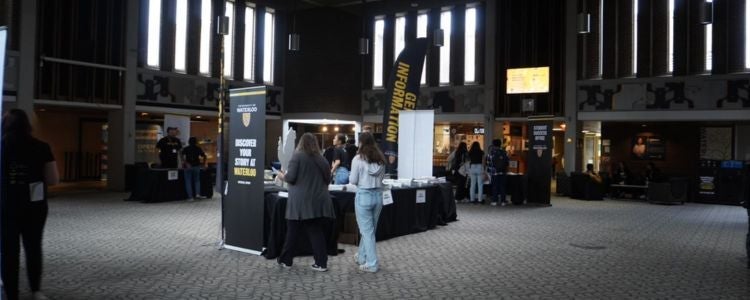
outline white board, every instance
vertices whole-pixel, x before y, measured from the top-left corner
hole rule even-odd
[[[164,121],[163,136],[167,136],[167,128],[172,127],[178,128],[179,132],[177,136],[183,144],[183,147],[187,145],[191,133],[190,130],[190,116],[177,115],[165,114],[164,117]]]
[[[423,178],[432,176],[433,159],[434,125],[434,110],[415,110],[413,111],[399,111],[399,118],[398,157],[398,174],[399,178]]]

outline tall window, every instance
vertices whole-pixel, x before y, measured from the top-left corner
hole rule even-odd
[[[637,73],[637,69],[638,47],[638,0],[633,0],[633,13],[632,30],[633,34],[632,49],[632,72],[635,76]]]
[[[706,48],[705,49],[705,70],[707,71],[711,71],[712,69],[712,24],[710,23],[705,25],[705,35],[706,39],[705,44]],[[706,0],[707,3],[711,3],[714,1],[712,0]]]
[[[405,32],[406,18],[404,15],[396,16],[395,23],[395,37],[394,46],[395,50],[394,55],[394,62],[398,56],[405,47]]]
[[[465,59],[464,64],[465,68],[464,73],[464,83],[476,83],[476,38],[477,16],[477,11],[476,7],[470,7],[466,9],[465,20]]]
[[[268,84],[273,84],[273,79],[274,71],[273,73],[274,47],[274,43],[275,39],[274,34],[275,30],[274,23],[274,12],[268,9],[265,14],[264,26],[264,43],[263,80]]]
[[[201,74],[208,75],[210,71],[209,66],[210,68],[209,60],[210,62],[210,45],[211,35],[212,13],[211,0],[202,0],[201,5],[201,23],[200,44],[200,48],[199,71]]]
[[[176,15],[175,50],[175,62],[174,67],[176,71],[183,72],[187,71],[186,70],[187,25],[187,16],[188,12],[187,7],[187,0],[177,0],[176,5]]]
[[[376,19],[374,23],[373,55],[373,87],[383,87],[383,81],[384,39],[384,28],[385,22],[382,18],[380,19]]]
[[[750,69],[750,1],[746,1],[745,9],[746,7],[745,16],[745,68]]]
[[[161,0],[149,0],[148,23],[148,30],[147,53],[147,65],[150,67],[159,68],[160,42],[161,18]]]
[[[255,11],[253,7],[247,6],[245,9],[245,34],[244,38],[245,42],[244,51],[244,79],[248,81],[254,80],[255,39]]]
[[[604,0],[599,0],[599,12],[598,33],[599,41],[598,50],[599,50],[598,57],[598,75],[602,77],[603,71],[603,51],[604,45],[603,47],[604,33]]]
[[[420,13],[417,18],[417,38],[427,38],[428,13]],[[421,79],[421,84],[424,85],[426,84],[426,67],[427,69],[426,61],[426,57],[423,64]]]
[[[674,32],[673,34],[674,28],[674,0],[668,0],[668,56],[668,61],[667,70],[669,73],[673,72],[674,54]]]
[[[440,47],[440,55],[439,78],[439,84],[450,84],[450,67],[451,25],[451,10],[446,10],[441,13],[440,23],[440,27],[444,33],[444,43],[442,47]]]
[[[224,75],[227,77],[233,77],[233,55],[234,26],[235,22],[234,17],[235,12],[234,7],[234,3],[228,0],[225,4],[225,16],[229,19],[228,34],[224,38]]]

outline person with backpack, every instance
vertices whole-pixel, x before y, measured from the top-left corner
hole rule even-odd
[[[498,201],[498,195],[499,197],[501,207],[506,205],[506,176],[509,164],[509,158],[506,151],[503,149],[501,140],[497,139],[493,139],[490,151],[489,150],[487,159],[488,163],[488,172],[491,176],[492,196],[492,206],[496,206]]]

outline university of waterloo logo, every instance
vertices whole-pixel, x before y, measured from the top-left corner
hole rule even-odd
[[[242,122],[245,127],[248,127],[250,125],[251,117],[251,113],[247,112],[242,114]]]

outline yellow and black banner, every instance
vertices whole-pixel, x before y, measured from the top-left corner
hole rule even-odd
[[[383,143],[382,148],[389,161],[389,171],[392,172],[397,164],[396,159],[398,152],[399,112],[403,110],[412,110],[416,109],[421,83],[420,83],[423,65],[428,43],[426,38],[419,38],[407,45],[399,55],[395,62],[386,85],[387,93],[387,100],[385,104],[383,123]]]

